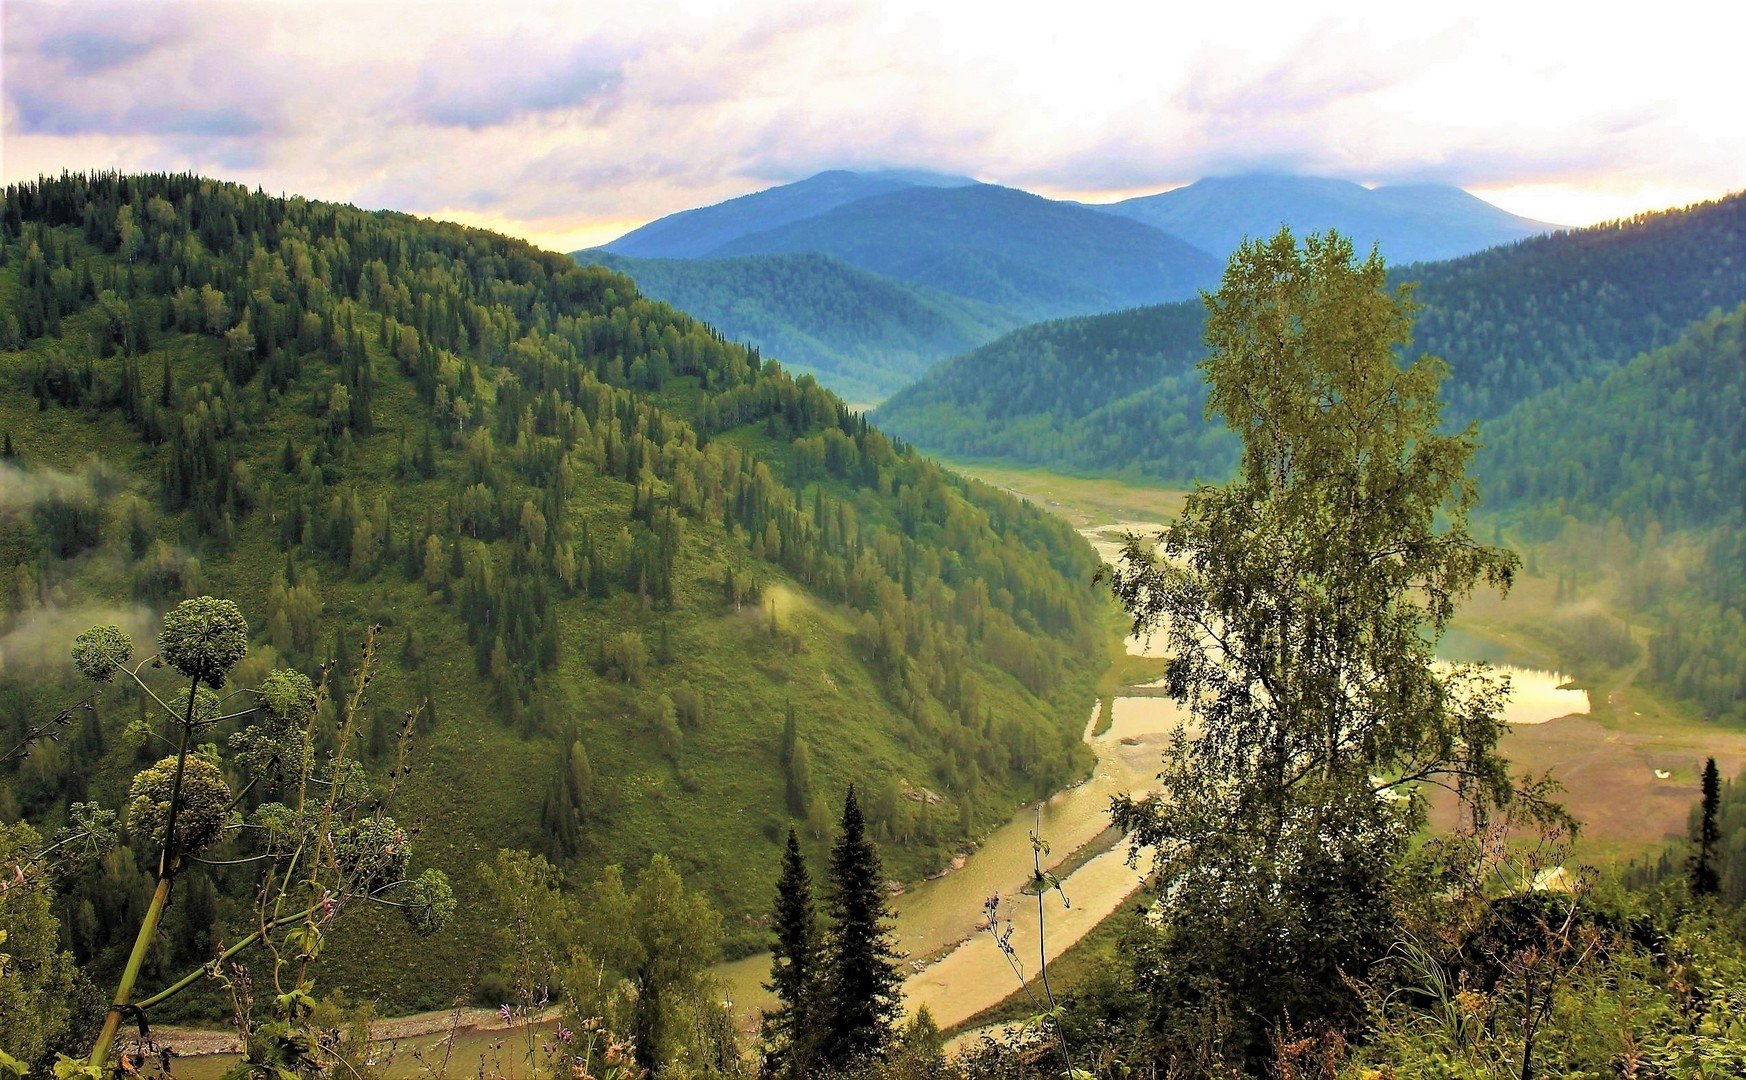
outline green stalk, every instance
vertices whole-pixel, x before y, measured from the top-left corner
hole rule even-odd
[[[316,911],[319,905],[315,905],[300,912],[281,917],[254,931],[228,948],[215,959],[218,964],[230,959],[262,938],[264,930],[269,930],[308,918]],[[191,985],[210,970],[210,965],[204,965],[189,972],[181,979],[155,994],[139,1002],[137,1007],[143,1010],[151,1008],[169,999]]]
[[[110,1008],[87,1063],[101,1067],[106,1063],[120,1024],[122,1013],[129,1006],[133,989],[147,952],[154,939],[163,911],[167,904],[177,861],[173,858],[176,821],[179,811],[199,681],[197,677],[192,680],[186,713],[183,719],[181,739],[172,787],[164,841],[158,864],[157,880],[152,899],[142,923]]]
[[[1061,1053],[1066,1070],[1066,1077],[1070,1080],[1074,1072],[1066,1035],[1059,1013],[1059,1009],[1048,978],[1045,934],[1044,903],[1047,881],[1041,869],[1040,860],[1042,852],[1041,829],[1042,805],[1039,801],[1036,812],[1037,828],[1032,834],[1033,858],[1033,887],[1036,893],[1038,924],[1038,939],[1040,980],[1050,1007],[1050,1013],[1055,1025]]]
[[[113,1002],[92,1052],[89,1063],[100,1065],[106,1061],[119,1027],[123,1010],[128,1006],[134,986],[146,955],[154,938],[161,915],[167,903],[171,881],[169,877],[160,877],[123,973]]]

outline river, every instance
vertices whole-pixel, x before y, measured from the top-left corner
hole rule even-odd
[[[941,1027],[953,1026],[995,1004],[1017,989],[1020,983],[989,934],[976,932],[987,897],[1003,896],[1002,918],[1010,916],[1025,978],[1035,980],[1038,956],[1035,901],[1017,894],[1031,873],[1030,833],[1038,827],[1038,806],[1025,807],[981,844],[959,870],[911,888],[893,901],[898,947],[912,957],[933,960],[909,977],[903,990],[908,1009],[926,1004]],[[1098,708],[1093,707],[1083,735],[1096,756],[1092,776],[1041,803],[1041,833],[1052,849],[1044,867],[1053,868],[1104,831],[1113,794],[1150,792],[1171,734],[1185,718],[1174,701],[1144,693],[1115,697],[1109,730],[1094,735]],[[1139,890],[1141,874],[1126,864],[1123,844],[1080,863],[1062,882],[1070,908],[1054,893],[1045,898],[1043,951],[1051,962]],[[1532,724],[1588,710],[1587,692],[1568,688],[1560,674],[1498,664],[1499,671],[1510,676],[1512,692],[1504,717],[1514,724]],[[771,1000],[760,984],[769,977],[770,957],[760,954],[716,967],[737,1012],[755,1010]],[[1118,556],[1124,531],[1155,532],[1159,526],[1143,522],[1113,522],[1080,529],[1107,562]],[[1134,656],[1160,656],[1160,640],[1127,639],[1127,651]]]

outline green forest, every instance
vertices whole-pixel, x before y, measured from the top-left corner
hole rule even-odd
[[[1746,433],[1741,371],[1746,370],[1746,306],[1696,322],[1675,343],[1639,357],[1603,377],[1530,398],[1488,427],[1487,445],[1476,462],[1488,499],[1522,542],[1545,550],[1546,565],[1568,582],[1569,593],[1610,583],[1624,612],[1652,630],[1645,649],[1648,675],[1716,720],[1746,721],[1746,547],[1746,500]]]
[[[53,834],[75,803],[119,804],[134,767],[158,756],[139,728],[149,698],[123,686],[91,699],[65,658],[80,624],[116,623],[147,639],[157,611],[202,593],[234,599],[249,624],[249,657],[234,678],[251,685],[280,668],[326,680],[325,724],[353,724],[356,761],[371,784],[391,787],[398,818],[421,823],[420,853],[452,879],[462,907],[450,931],[413,947],[386,923],[335,936],[331,983],[390,1010],[440,1007],[492,977],[478,867],[498,848],[535,849],[584,879],[617,865],[634,874],[660,852],[733,920],[728,950],[760,949],[764,936],[741,917],[762,910],[787,821],[798,816],[808,845],[822,851],[844,783],[862,783],[869,821],[898,878],[918,879],[1020,801],[1060,787],[1081,767],[1078,733],[1111,627],[1106,604],[1087,588],[1097,560],[1065,524],[1004,494],[951,475],[873,429],[830,394],[636,291],[627,278],[485,232],[262,193],[195,177],[102,174],[16,185],[5,192],[0,422],[6,483],[4,744],[0,815]],[[58,912],[74,959],[101,982],[121,967],[150,844],[129,840],[59,884]],[[157,978],[201,962],[248,917],[248,868],[196,867],[184,880],[146,967]],[[353,717],[346,702],[375,626],[370,689]],[[222,745],[238,717],[201,736]]]
[[[596,249],[574,253],[579,262],[600,264],[634,278],[640,292],[703,319],[732,341],[756,342],[760,351],[781,360],[791,371],[811,373],[850,402],[881,399],[917,378],[932,365],[1013,329],[1020,320],[1005,312],[945,293],[873,274],[816,252],[723,259],[655,259],[627,257]]]
[[[1033,324],[939,365],[876,409],[876,420],[934,452],[966,460],[1001,459],[1073,471],[1179,481],[1226,476],[1236,461],[1237,444],[1228,432],[1202,419],[1206,391],[1195,366],[1205,355],[1202,306],[1184,303]]]

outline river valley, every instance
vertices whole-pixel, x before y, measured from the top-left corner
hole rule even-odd
[[[1094,705],[1083,736],[1096,757],[1092,776],[1036,805],[1024,807],[966,858],[959,869],[909,889],[893,901],[899,947],[920,965],[904,986],[909,1009],[926,1005],[942,1028],[957,1024],[1010,995],[1021,983],[989,933],[979,931],[988,897],[1001,896],[1000,918],[1013,920],[1013,940],[1025,979],[1034,981],[1039,967],[1038,913],[1035,898],[1018,893],[1031,875],[1031,833],[1038,830],[1050,847],[1043,868],[1059,866],[1106,831],[1111,797],[1121,793],[1150,793],[1172,734],[1186,718],[1178,705],[1147,685],[1114,694],[1108,726],[1099,732],[1100,705]],[[1051,962],[1139,890],[1141,870],[1128,866],[1125,844],[1080,857],[1061,883],[1069,908],[1057,892],[1044,897],[1042,953]],[[1562,674],[1498,664],[1511,681],[1511,700],[1504,716],[1514,725],[1532,725],[1590,710],[1587,692],[1569,688]],[[716,968],[737,1010],[759,1008],[770,999],[761,984],[769,977],[769,955],[760,953]],[[1159,526],[1143,521],[1081,521],[1078,529],[1107,562],[1118,558],[1124,532],[1153,533]],[[1124,645],[1130,656],[1161,657],[1161,639],[1129,638]]]

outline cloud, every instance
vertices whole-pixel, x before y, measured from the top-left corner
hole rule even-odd
[[[525,40],[499,40],[487,43],[471,42],[463,50],[438,49],[428,54],[407,102],[414,116],[427,123],[476,129],[500,125],[533,114],[604,105],[624,80],[620,69],[625,59],[603,44],[586,43],[565,48],[559,55],[540,56]]]
[[[52,33],[41,41],[39,51],[43,57],[64,62],[68,71],[82,75],[104,72],[123,65],[152,51],[163,40],[159,33],[140,33],[138,28],[126,28],[121,31],[95,27],[71,27]]]
[[[170,135],[217,139],[245,138],[262,133],[268,125],[262,119],[237,108],[189,103],[128,103],[80,98],[76,95],[57,97],[51,92],[29,87],[16,90],[11,96],[18,130],[28,134],[65,135],[98,134]]]
[[[5,89],[8,133],[57,137],[98,135],[159,137],[165,140],[211,142],[245,140],[277,130],[280,96],[262,70],[242,62],[234,44],[213,33],[191,5],[101,4],[54,6],[28,2],[8,4],[5,13]]]
[[[1671,0],[1628,32],[1525,5],[1480,0],[1456,13],[1365,1],[1346,18],[1290,17],[1240,1],[1208,8],[1152,7],[1088,0],[1068,20],[1053,6],[1000,3],[650,1],[614,7],[515,2],[54,5],[8,0],[5,10],[5,176],[12,180],[63,168],[196,169],[290,193],[476,219],[548,242],[684,209],[833,167],[919,166],[1080,196],[1161,189],[1208,175],[1260,169],[1314,173],[1370,182],[1415,179],[1501,187],[1528,184],[1719,192],[1746,185],[1746,79],[1733,55],[1746,10]]]

